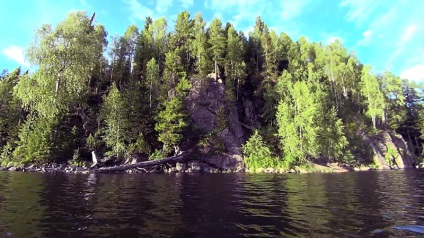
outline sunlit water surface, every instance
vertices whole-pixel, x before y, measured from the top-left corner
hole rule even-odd
[[[413,225],[424,225],[424,170],[403,170],[379,172],[357,172],[337,174],[289,174],[285,175],[267,174],[127,174],[91,174],[85,175],[0,172],[0,237],[215,237],[367,237],[371,236],[386,237],[419,237],[421,234],[395,229],[396,226]]]

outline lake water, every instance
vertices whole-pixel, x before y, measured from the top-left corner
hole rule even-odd
[[[379,172],[357,172],[337,174],[288,174],[284,175],[272,174],[91,174],[84,175],[0,172],[0,237],[260,237],[363,237],[375,235],[379,237],[392,237],[417,236],[421,234],[394,229],[395,226],[412,225],[424,225],[424,170],[403,170]]]

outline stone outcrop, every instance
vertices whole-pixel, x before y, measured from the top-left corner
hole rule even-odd
[[[407,144],[403,138],[399,135],[393,132],[390,133],[386,131],[382,131],[378,135],[372,136],[367,135],[365,132],[360,132],[360,134],[365,141],[369,143],[373,151],[374,156],[373,159],[374,163],[381,169],[402,168],[412,168],[414,159],[413,160],[413,155],[409,149]]]
[[[244,133],[239,120],[236,107],[225,98],[225,85],[211,78],[205,79],[197,79],[192,82],[193,86],[187,99],[189,111],[191,118],[192,126],[198,135],[197,140],[204,142],[200,149],[198,159],[218,169],[238,171],[243,169],[242,145],[245,143]]]

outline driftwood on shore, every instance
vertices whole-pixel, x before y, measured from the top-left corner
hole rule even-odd
[[[123,171],[131,169],[136,169],[154,166],[171,163],[176,163],[182,161],[191,153],[187,152],[186,152],[179,155],[165,158],[164,159],[147,161],[137,163],[110,167],[100,167],[102,168],[93,169],[94,172],[116,172]]]

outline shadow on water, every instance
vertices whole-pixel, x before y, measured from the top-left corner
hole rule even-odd
[[[295,237],[365,237],[369,236],[388,237],[419,236],[408,231],[394,229],[394,227],[424,225],[424,171],[411,170],[403,171],[365,172],[338,174],[277,175],[269,174],[164,174],[111,175],[99,174],[80,175],[62,174],[0,173],[0,237],[7,235],[14,237]]]

